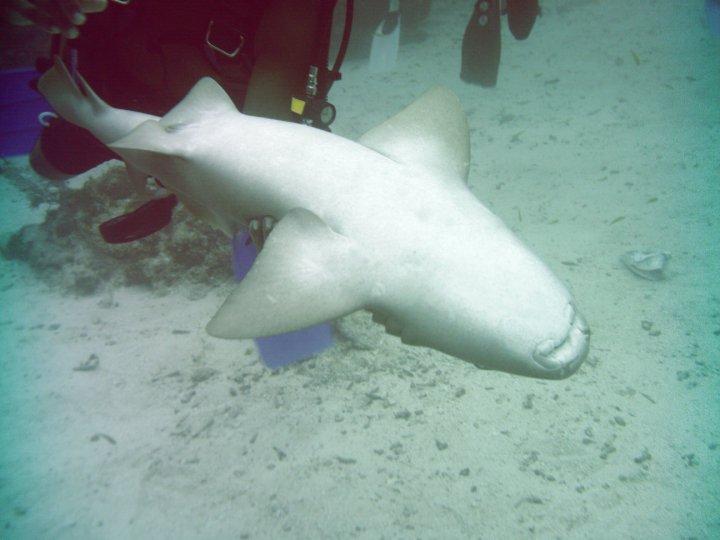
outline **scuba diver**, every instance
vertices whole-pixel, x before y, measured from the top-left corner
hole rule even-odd
[[[247,114],[303,123],[326,130],[335,117],[335,109],[326,99],[331,86],[340,76],[340,68],[349,38],[353,1],[348,2],[342,41],[334,66],[328,67],[331,27],[336,0],[190,0],[182,2],[171,0],[10,0],[4,9],[6,19],[15,24],[34,24],[53,34],[51,55],[37,60],[37,69],[41,74],[52,65],[52,57],[59,56],[73,71],[79,71],[100,94],[115,106],[161,116],[168,112],[203,75],[213,77],[223,86],[240,110]],[[51,118],[29,156],[31,165],[42,177],[59,180],[69,178],[117,156],[85,130],[59,118]],[[142,239],[169,224],[177,199],[173,194],[154,198],[134,211],[103,223],[99,230],[106,243],[122,243]]]

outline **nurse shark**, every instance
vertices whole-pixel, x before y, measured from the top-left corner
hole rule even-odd
[[[214,337],[237,339],[276,335],[334,319],[361,309],[369,309],[375,321],[406,344],[430,347],[484,368],[538,378],[561,379],[573,374],[588,354],[589,330],[566,286],[466,187],[470,157],[467,119],[455,94],[442,87],[431,89],[399,113],[364,134],[357,142],[308,126],[241,114],[223,89],[211,78],[202,78],[176,107],[162,118],[109,107],[78,74],[73,78],[58,60],[39,82],[39,89],[62,117],[88,130],[122,157],[138,187],[143,185],[147,176],[154,176],[192,212],[230,236],[269,216],[276,222],[248,275],[238,284],[206,327]]]

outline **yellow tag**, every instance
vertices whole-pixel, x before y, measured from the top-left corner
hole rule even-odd
[[[305,101],[294,97],[292,97],[291,104],[291,111],[297,115],[301,115],[303,114],[306,103]]]

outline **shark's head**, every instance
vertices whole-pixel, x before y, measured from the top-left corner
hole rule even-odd
[[[427,265],[420,259],[400,268],[397,273],[413,278],[397,280],[413,284],[400,289],[402,294],[391,303],[377,302],[371,307],[375,320],[384,324],[388,332],[400,336],[405,343],[432,347],[471,362],[479,367],[539,378],[556,379],[567,377],[576,371],[588,354],[589,330],[583,318],[577,311],[571,294],[549,268],[479,201],[467,195],[466,183],[470,158],[469,134],[466,117],[456,97],[446,89],[437,88],[428,92],[401,112],[362,136],[360,142],[397,162],[425,170],[446,181],[444,189],[447,194],[456,189],[458,195],[446,213],[439,212],[435,223],[422,223],[429,230],[443,231],[442,249],[430,249],[440,256]]]
[[[481,369],[496,370],[529,377],[547,379],[562,379],[574,374],[586,358],[589,347],[589,327],[569,297],[559,302],[547,303],[544,297],[533,309],[521,303],[514,307],[507,303],[499,309],[480,313],[471,324],[458,324],[454,332],[433,335],[434,329],[425,329],[422,335],[406,329],[398,333],[405,343],[430,346],[471,362]],[[538,312],[544,308],[546,317],[538,316]],[[438,329],[447,330],[447,326],[438,325]]]
[[[505,269],[504,275],[496,279],[494,290],[485,289],[487,304],[483,303],[477,321],[476,334],[467,345],[476,348],[465,356],[478,366],[531,377],[550,379],[562,379],[574,373],[586,358],[589,347],[589,328],[584,318],[577,310],[572,295],[554,274],[528,250],[517,250],[514,256],[496,264],[499,270]]]
[[[572,375],[586,358],[589,346],[589,330],[584,318],[575,307],[575,301],[567,288],[542,261],[496,218],[486,212],[491,224],[482,239],[465,244],[449,242],[444,253],[452,264],[440,266],[436,272],[426,269],[413,275],[412,282],[421,285],[405,291],[406,302],[395,302],[402,307],[394,310],[381,306],[375,313],[375,320],[384,324],[388,332],[399,336],[404,343],[432,347],[467,361],[483,369],[502,371],[534,378],[561,379]],[[432,319],[426,313],[433,313]]]

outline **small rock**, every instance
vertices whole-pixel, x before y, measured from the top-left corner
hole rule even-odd
[[[202,367],[194,370],[191,376],[191,383],[198,384],[207,380],[217,374],[217,370],[207,367]]]
[[[102,439],[113,445],[117,444],[116,443],[116,440],[112,437],[106,434],[102,433],[97,433],[93,435],[90,437],[91,442],[96,442]]]
[[[607,442],[603,444],[600,455],[600,458],[604,460],[605,459],[612,453],[616,451],[616,448],[609,442]]]
[[[647,448],[644,448],[640,455],[634,458],[633,461],[638,464],[641,464],[652,459],[652,457],[650,453]]]
[[[526,395],[522,405],[523,408],[528,410],[533,408],[533,400],[535,396],[531,393]]]
[[[74,366],[73,370],[78,371],[91,371],[96,369],[99,365],[99,356],[93,353],[84,361],[75,367]]]
[[[402,443],[398,442],[395,442],[397,443],[393,443],[390,447],[390,450],[396,455],[400,455],[405,453]]]

